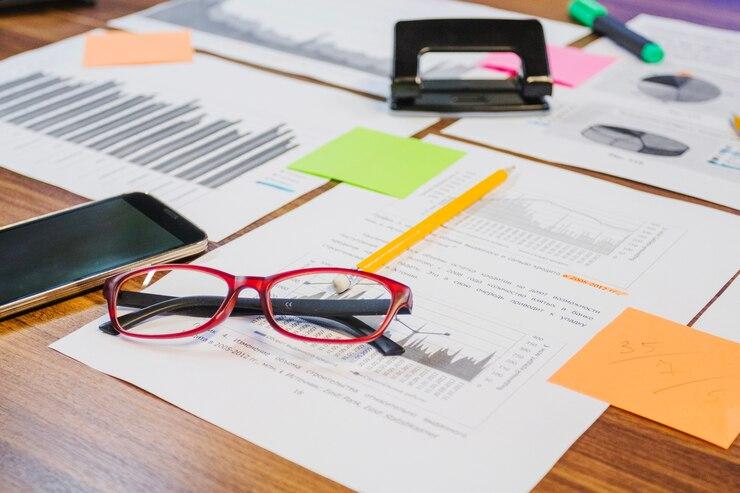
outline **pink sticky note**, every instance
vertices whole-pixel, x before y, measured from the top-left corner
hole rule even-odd
[[[548,45],[547,50],[551,74],[555,83],[569,87],[576,87],[611,64],[617,58],[608,56],[589,54],[578,48]],[[483,67],[499,71],[508,72],[513,75],[519,72],[521,66],[519,57],[512,53],[491,53],[482,62]]]

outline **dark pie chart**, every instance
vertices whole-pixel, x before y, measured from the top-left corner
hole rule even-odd
[[[640,91],[654,98],[664,101],[687,102],[703,102],[711,100],[718,97],[722,92],[716,85],[704,80],[685,75],[656,75],[644,78],[637,84]]]
[[[584,137],[594,142],[614,147],[644,154],[674,157],[682,155],[689,149],[687,145],[667,137],[639,130],[607,125],[593,125],[580,132]]]

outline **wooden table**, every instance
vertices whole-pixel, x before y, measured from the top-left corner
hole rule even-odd
[[[232,490],[333,490],[345,488],[227,432],[141,390],[90,368],[49,349],[47,345],[104,313],[102,295],[93,292],[0,322],[0,491],[31,490],[109,490],[124,491],[155,490],[213,491]],[[738,441],[727,451],[629,413],[611,408],[581,437],[537,487],[541,490],[576,489],[599,490],[689,490],[740,491],[740,445]],[[100,0],[97,7],[71,6],[20,11],[0,15],[0,59],[104,25],[105,21],[149,6],[157,0]],[[82,197],[0,168],[0,226],[83,202]],[[487,2],[498,7],[564,20],[566,0],[531,1],[502,0]],[[577,171],[635,188],[736,213],[732,210],[627,181],[589,172]],[[259,221],[265,222],[299,205],[327,188],[323,187]],[[451,122],[445,120],[426,132],[439,130]],[[256,223],[233,236],[247,233]]]

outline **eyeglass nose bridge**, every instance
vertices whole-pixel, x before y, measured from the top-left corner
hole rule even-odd
[[[262,292],[265,281],[265,277],[251,276],[236,276],[234,280],[234,290],[237,294],[242,291],[246,289],[252,289],[260,293]]]
[[[217,318],[219,322],[225,320],[236,306],[239,299],[240,293],[248,289],[254,290],[258,298],[262,299],[261,292],[266,278],[254,276],[234,276],[232,283],[232,293],[222,308],[222,313]],[[264,301],[261,302],[264,308]]]

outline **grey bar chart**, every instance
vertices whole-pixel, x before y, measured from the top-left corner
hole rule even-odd
[[[213,189],[223,186],[273,160],[298,146],[293,130],[282,124],[259,128],[247,128],[243,122],[209,115],[196,101],[175,104],[167,102],[152,94],[128,94],[117,81],[81,81],[42,72],[35,72],[0,83],[0,121],[52,138],[78,145],[146,169]]]

